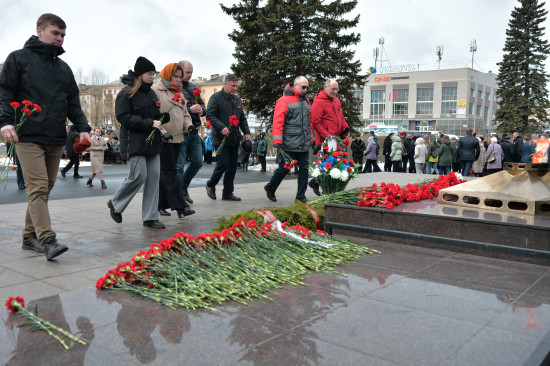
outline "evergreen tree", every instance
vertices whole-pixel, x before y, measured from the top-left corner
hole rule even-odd
[[[363,87],[367,79],[367,75],[359,75],[361,65],[360,61],[353,61],[354,53],[350,48],[361,40],[358,34],[344,32],[358,24],[359,16],[347,20],[346,15],[356,7],[358,1],[284,0],[273,0],[263,1],[261,6],[259,0],[243,0],[238,4],[228,7],[222,5],[222,10],[236,21],[239,28],[229,34],[229,38],[236,43],[234,56],[237,61],[230,68],[243,81],[239,87],[239,93],[248,110],[272,121],[275,102],[282,94],[284,87],[299,75],[307,76],[310,86],[310,99],[323,88],[324,81],[328,78],[337,78],[340,90],[338,96],[342,101],[344,114],[350,125],[359,126],[360,122],[357,105],[361,102],[354,98],[354,86]]]
[[[522,133],[541,132],[543,124],[547,121],[548,115],[546,110],[549,106],[547,84],[550,79],[549,75],[545,73],[544,62],[550,52],[548,41],[544,36],[545,28],[541,25],[546,19],[548,11],[544,10],[545,3],[537,0],[519,0],[521,6],[515,7],[511,14],[504,50],[503,60],[499,64],[499,73],[497,79],[499,86],[497,93],[499,100],[499,107],[495,114],[495,120],[500,123],[497,129],[500,132],[518,131]]]

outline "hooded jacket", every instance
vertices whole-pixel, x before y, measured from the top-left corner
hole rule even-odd
[[[446,139],[444,143],[441,144],[438,157],[439,157],[438,161],[438,165],[440,166],[449,167],[452,165],[453,159],[453,155],[452,146],[450,140],[451,139]]]
[[[121,136],[125,135],[124,142],[127,145],[129,158],[136,155],[151,155],[160,154],[162,147],[161,136],[160,132],[152,127],[155,120],[159,120],[161,116],[157,96],[153,90],[148,86],[144,85],[136,92],[132,98],[129,98],[129,92],[135,81],[135,76],[131,71],[129,74],[123,76],[122,81],[126,86],[118,93],[115,104],[115,113],[117,119],[126,130],[123,135],[121,128]],[[152,144],[146,141],[148,137],[153,130],[155,131]]]
[[[398,136],[394,135],[393,140],[393,142],[391,146],[391,150],[390,157],[391,161],[400,161],[402,160],[403,152],[403,146],[401,140],[402,139]]]
[[[349,127],[343,114],[340,100],[336,97],[331,97],[323,90],[317,94],[311,107],[311,125],[315,133],[315,144],[318,145],[322,144],[328,135],[339,137],[341,132],[345,129]]]
[[[67,135],[66,128],[67,116],[75,126],[77,132],[91,132],[86,116],[82,110],[79,98],[79,91],[70,67],[58,57],[65,52],[63,48],[58,46],[41,42],[37,36],[31,36],[22,49],[10,53],[5,62],[0,77],[0,128],[9,124],[14,125],[14,111],[10,104],[12,102],[20,102],[27,100],[39,105],[43,110],[39,113],[33,113],[23,124],[18,133],[18,141],[60,145],[65,144]],[[15,120],[20,121],[19,112]]]
[[[281,148],[285,151],[298,152],[304,152],[309,151],[311,144],[310,115],[310,106],[307,100],[306,94],[302,94],[295,89],[291,84],[288,84],[284,90],[282,97],[277,100],[275,107],[273,125],[272,129],[273,133],[273,146],[276,148]]]

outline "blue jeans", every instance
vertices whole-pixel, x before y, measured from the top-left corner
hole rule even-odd
[[[446,175],[451,172],[451,166],[439,166],[439,174],[442,175]]]
[[[17,155],[16,148],[14,148],[14,158],[16,166],[16,170],[17,182],[18,186],[25,186],[25,183],[23,174],[20,162]],[[9,151],[11,144],[12,143],[7,143],[6,146],[6,151]]]
[[[437,175],[439,175],[438,164],[437,162],[431,162],[427,161],[426,164],[426,174],[432,174],[432,166],[435,173]]]
[[[200,135],[197,133],[183,136],[185,137],[180,149],[176,169],[180,189],[182,193],[189,187],[191,181],[201,168],[203,163],[202,152],[202,147]],[[185,168],[187,157],[189,157],[190,163],[186,170]]]
[[[463,176],[470,176],[470,171],[472,167],[473,163],[473,161],[460,161],[461,165],[461,171]]]

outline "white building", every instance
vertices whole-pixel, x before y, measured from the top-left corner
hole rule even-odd
[[[496,75],[490,72],[485,73],[469,68],[455,69],[404,72],[383,74],[371,74],[364,87],[363,106],[362,112],[365,129],[378,129],[382,132],[384,128],[399,130],[426,131],[441,131],[445,133],[463,136],[468,128],[485,135],[497,128],[493,120],[497,107],[496,94],[497,86]]]

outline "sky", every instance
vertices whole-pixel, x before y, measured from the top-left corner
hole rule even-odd
[[[230,72],[235,44],[227,36],[237,26],[235,22],[221,10],[219,3],[229,6],[239,0],[214,0],[169,2],[160,0],[58,0],[54,1],[36,0],[0,0],[0,23],[3,29],[0,44],[0,62],[4,61],[10,52],[22,47],[27,39],[36,32],[36,20],[42,13],[49,12],[60,16],[67,24],[67,33],[63,47],[66,52],[61,56],[71,67],[75,73],[79,70],[86,76],[94,69],[105,73],[109,81],[115,80],[132,68],[138,55],[148,57],[160,71],[166,64],[184,59],[190,60],[194,66],[194,77],[203,77]],[[520,3],[515,0],[396,0],[386,1],[360,0],[352,15],[360,15],[359,24],[353,31],[361,35],[361,42],[354,47],[356,59],[361,60],[364,73],[374,64],[373,49],[379,46],[379,38],[384,37],[384,49],[383,66],[412,65],[417,69],[424,70],[438,69],[436,47],[444,46],[440,69],[472,67],[471,41],[476,39],[477,51],[474,56],[474,70],[498,73],[497,62],[501,61],[510,13]],[[550,20],[546,19],[546,38],[550,39]],[[546,61],[546,72],[550,74],[550,60]],[[545,9],[550,10],[548,2]]]

